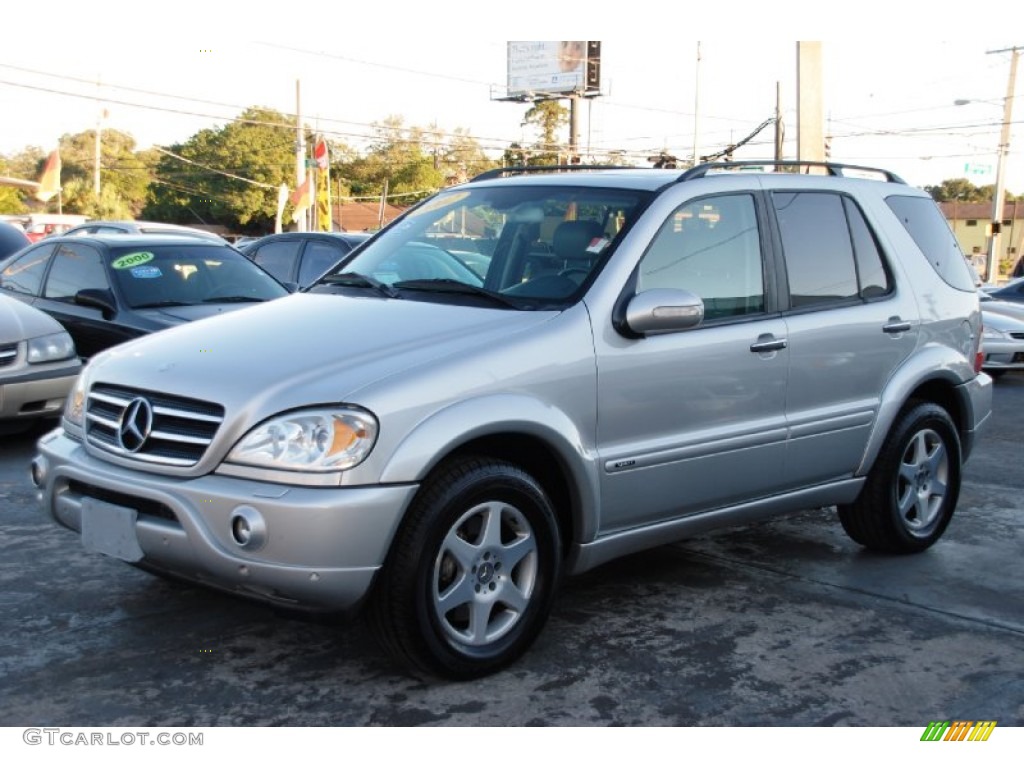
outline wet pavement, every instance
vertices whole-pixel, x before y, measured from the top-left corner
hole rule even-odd
[[[1022,519],[1024,512],[1024,375],[1010,374],[996,383],[994,419],[966,468],[958,513],[940,543],[921,555],[895,557],[867,554],[844,535],[833,509],[810,510],[768,523],[723,531],[621,560],[565,582],[547,626],[530,652],[511,668],[487,679],[464,683],[429,682],[410,676],[379,651],[361,618],[333,624],[294,619],[253,603],[161,579],[82,549],[75,535],[48,522],[37,509],[26,471],[39,432],[0,438],[0,726],[107,725],[111,726],[386,725],[895,725],[923,727],[931,720],[997,720],[1001,726],[1024,725],[1024,585]]]

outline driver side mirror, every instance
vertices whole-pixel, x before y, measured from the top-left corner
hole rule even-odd
[[[637,294],[630,299],[626,307],[623,322],[625,329],[633,335],[641,336],[687,330],[697,327],[703,322],[705,309],[701,297],[689,291],[674,289],[651,289]]]
[[[104,289],[84,289],[79,291],[75,294],[74,301],[78,305],[96,308],[102,311],[104,319],[109,319],[117,313],[117,306],[113,295],[110,290]]]

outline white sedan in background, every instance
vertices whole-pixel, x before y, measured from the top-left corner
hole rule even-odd
[[[0,420],[6,429],[12,426],[29,426],[40,418],[58,416],[62,411],[68,394],[81,368],[81,363],[70,336],[57,321],[41,311],[19,301],[0,295]]]
[[[984,302],[982,306],[983,326],[983,349],[984,355],[983,370],[996,379],[1008,371],[1024,371],[1024,320],[1007,314],[990,310]]]

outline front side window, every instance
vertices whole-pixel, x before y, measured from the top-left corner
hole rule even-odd
[[[291,279],[291,273],[299,252],[302,246],[302,241],[298,239],[276,241],[264,244],[257,249],[252,257],[253,261],[269,272],[277,279],[281,281],[287,281]]]
[[[58,247],[54,256],[53,264],[48,275],[43,297],[54,299],[72,301],[78,291],[86,289],[106,290],[109,286],[100,254],[92,247],[76,244],[63,244]]]
[[[704,301],[705,321],[763,312],[765,308],[762,254],[754,198],[746,193],[705,198],[681,206],[665,222],[639,265],[637,291],[664,288],[692,291]]]
[[[618,235],[639,212],[650,197],[650,192],[542,183],[483,186],[445,191],[415,208],[323,278],[313,290],[335,290],[340,285],[355,285],[358,278],[384,285],[395,298],[436,301],[488,301],[493,305],[526,309],[567,306],[581,294],[581,286],[595,273],[611,250]]]

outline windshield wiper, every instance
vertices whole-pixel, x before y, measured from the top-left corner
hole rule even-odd
[[[174,300],[164,300],[160,301],[152,302],[142,304],[132,305],[131,309],[161,308],[168,307],[189,306],[194,305],[195,302],[189,302]]]
[[[325,275],[319,282],[327,284],[367,288],[372,289],[389,298],[398,298],[398,292],[390,286],[372,277],[355,272],[345,272],[338,274]]]
[[[261,297],[236,295],[234,296],[217,296],[203,299],[203,303],[226,303],[249,302],[261,302],[267,300]]]
[[[413,290],[443,293],[450,293],[470,295],[486,298],[499,305],[517,309],[522,308],[520,303],[493,291],[449,278],[440,278],[436,279],[419,279],[396,282],[393,287],[403,290]]]

